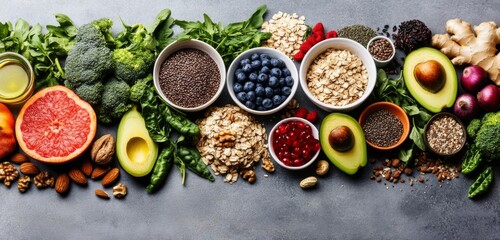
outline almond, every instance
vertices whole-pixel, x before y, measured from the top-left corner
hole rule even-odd
[[[39,173],[39,171],[38,167],[34,164],[30,162],[25,162],[20,165],[20,169],[21,173],[25,174],[26,175],[35,175]]]
[[[91,163],[89,159],[84,159],[81,164],[80,166],[80,170],[88,177],[90,177],[92,173],[93,168]]]
[[[113,168],[106,174],[102,180],[102,186],[107,187],[111,186],[114,183],[118,180],[120,174],[120,170],[117,168]]]
[[[72,168],[69,172],[69,177],[76,183],[80,185],[86,185],[87,183],[87,179],[85,175],[77,168]]]
[[[20,164],[24,163],[28,161],[28,159],[24,154],[20,153],[15,153],[17,154],[12,155],[10,159],[11,162],[16,164]]]
[[[70,179],[67,173],[61,173],[57,178],[55,184],[55,191],[60,194],[64,194],[68,192],[70,185]]]
[[[92,173],[90,178],[93,180],[99,179],[103,177],[110,169],[109,165],[108,167],[97,167],[93,169]]]
[[[97,196],[104,199],[110,199],[109,195],[108,194],[108,193],[101,189],[96,189],[95,192],[96,196]]]

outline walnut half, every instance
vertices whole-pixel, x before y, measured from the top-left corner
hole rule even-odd
[[[9,162],[2,162],[0,165],[0,180],[3,180],[5,185],[5,186],[10,187],[11,183],[19,177],[19,173],[16,167],[15,167]]]
[[[113,188],[113,196],[120,199],[125,197],[127,193],[127,189],[126,185],[120,183],[114,187]]]
[[[91,158],[93,162],[100,166],[106,166],[110,164],[113,159],[113,157],[115,153],[115,141],[112,135],[111,134],[107,134],[102,136],[93,143],[91,150]]]

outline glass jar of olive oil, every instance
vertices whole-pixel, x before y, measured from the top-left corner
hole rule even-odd
[[[26,58],[19,54],[12,52],[6,52],[4,53],[0,53],[0,102],[13,105],[23,103],[33,94],[35,83],[35,77],[34,72],[30,63]]]

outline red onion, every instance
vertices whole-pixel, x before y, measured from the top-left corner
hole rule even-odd
[[[469,121],[475,118],[477,118],[479,110],[479,105],[477,100],[472,94],[466,93],[462,93],[456,100],[454,106],[454,112],[456,116],[465,121]]]
[[[477,95],[477,100],[478,98],[479,105],[484,111],[489,112],[500,110],[500,88],[499,88],[493,84],[489,84],[480,91]]]
[[[481,67],[476,65],[473,65],[466,67],[463,72],[461,80],[461,85],[464,90],[470,93],[474,94],[476,93],[484,87],[487,83],[488,79],[488,75],[486,71]]]

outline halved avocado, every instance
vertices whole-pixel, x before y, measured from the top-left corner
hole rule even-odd
[[[117,157],[121,166],[126,172],[135,177],[141,177],[147,175],[152,169],[156,161],[158,153],[158,148],[156,143],[151,138],[146,128],[145,122],[141,114],[138,112],[136,106],[123,115],[118,127],[116,143],[116,151]]]
[[[324,118],[320,127],[319,135],[321,147],[324,152],[331,162],[338,168],[344,172],[351,175],[356,173],[358,169],[365,166],[367,162],[367,149],[364,134],[362,128],[356,120],[348,115],[341,113],[331,113]],[[351,130],[354,142],[353,146],[349,150],[341,149],[342,151],[335,150],[330,143],[329,135],[335,129],[342,126],[348,127]]]
[[[406,87],[415,100],[425,108],[431,112],[437,113],[446,108],[452,107],[456,99],[458,86],[458,78],[454,67],[449,58],[438,50],[428,47],[423,47],[411,52],[405,59],[403,71],[403,75]],[[443,72],[444,85],[436,92],[430,91],[421,86],[414,74],[415,67],[420,63],[424,63],[430,60],[434,60],[441,64]]]

